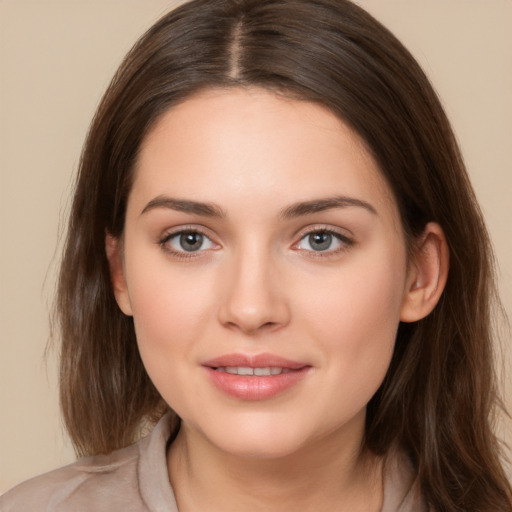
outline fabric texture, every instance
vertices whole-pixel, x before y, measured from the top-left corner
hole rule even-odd
[[[69,465],[23,482],[0,497],[0,512],[179,512],[167,471],[166,454],[171,425],[169,416],[164,416],[155,427],[150,434],[135,444],[107,455],[84,458]],[[394,456],[387,459],[384,472],[384,502],[381,512],[426,512],[414,481],[410,464],[404,456]]]

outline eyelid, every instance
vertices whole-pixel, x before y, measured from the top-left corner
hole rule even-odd
[[[297,231],[294,237],[300,239],[309,234],[319,232],[325,232],[333,234],[347,240],[354,240],[354,235],[349,229],[331,225],[329,224],[323,224],[319,223],[310,225]]]
[[[323,225],[315,225],[300,231],[297,235],[298,241],[293,244],[292,248],[296,249],[296,250],[305,252],[314,257],[327,257],[332,256],[349,249],[355,242],[352,234],[347,234],[346,231],[339,228],[335,228],[331,226]],[[326,233],[332,235],[340,241],[341,246],[335,249],[330,249],[323,251],[316,251],[308,249],[302,249],[298,248],[299,243],[310,235],[315,233]]]
[[[184,226],[180,226],[166,230],[158,239],[157,243],[161,246],[162,250],[168,254],[175,257],[185,259],[201,256],[202,254],[211,250],[217,250],[220,246],[213,238],[208,229],[201,226],[193,225],[186,225]],[[177,250],[171,247],[168,243],[172,239],[186,233],[195,233],[207,238],[214,247],[209,248],[196,251]]]
[[[210,251],[219,249],[221,245],[215,241],[215,236],[212,236],[211,231],[203,226],[199,225],[181,225],[164,231],[162,235],[157,239],[157,244],[161,246],[164,251],[172,256],[184,259],[192,258],[200,256]],[[292,249],[307,253],[313,257],[327,257],[336,255],[341,252],[348,250],[355,242],[353,235],[345,229],[328,225],[313,225],[299,231],[294,238],[299,239],[292,245]],[[184,233],[197,233],[207,238],[215,247],[196,251],[175,250],[169,247],[167,241]],[[297,247],[302,240],[309,235],[320,232],[331,234],[341,242],[341,246],[335,249],[330,249],[323,251],[316,251],[308,249],[301,249]]]

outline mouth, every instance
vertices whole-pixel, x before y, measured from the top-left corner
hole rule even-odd
[[[247,376],[270,376],[279,375],[283,373],[288,373],[295,370],[289,368],[275,367],[245,367],[221,367],[213,368],[214,370],[227,373],[232,375]]]
[[[207,361],[203,365],[215,387],[229,396],[248,401],[268,399],[294,387],[308,374],[312,366],[305,363],[293,361],[269,354],[250,356],[239,354],[231,354]]]
[[[310,366],[308,363],[291,360],[269,353],[250,355],[234,353],[220,356],[202,363],[204,366],[229,373],[245,375],[255,374],[254,371],[264,371],[263,375],[272,375],[273,370],[276,375],[281,373],[300,369],[306,366]]]

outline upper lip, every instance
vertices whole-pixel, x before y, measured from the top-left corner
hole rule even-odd
[[[268,367],[285,368],[293,370],[297,370],[310,365],[303,362],[299,362],[284,358],[273,354],[267,353],[252,355],[234,353],[220,356],[206,361],[202,363],[205,366],[213,368],[224,367],[242,367],[263,368]]]

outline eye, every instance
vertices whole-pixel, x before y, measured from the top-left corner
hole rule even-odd
[[[296,248],[302,250],[318,252],[336,252],[352,244],[352,241],[339,233],[328,230],[315,230],[317,231],[312,231],[303,236],[296,245]]]
[[[167,236],[161,243],[172,252],[176,252],[183,253],[183,252],[190,253],[197,252],[213,248],[214,244],[207,236],[199,232],[187,230],[189,231],[182,231],[173,233]]]

